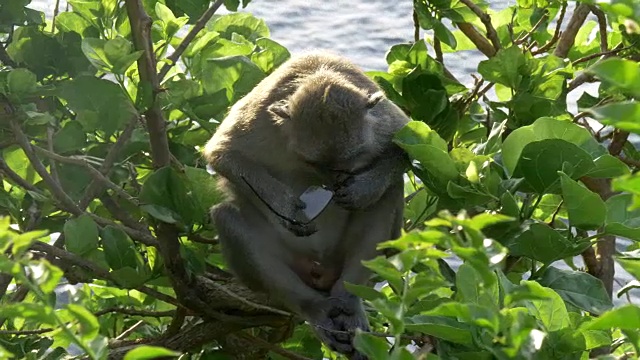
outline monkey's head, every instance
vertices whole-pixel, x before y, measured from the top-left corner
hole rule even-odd
[[[367,164],[369,160],[366,155],[373,153],[372,149],[378,145],[374,130],[377,120],[370,110],[384,97],[381,92],[370,94],[349,82],[340,74],[329,71],[322,71],[301,80],[297,90],[287,99],[271,105],[269,109],[275,116],[287,137],[290,150],[300,156],[301,160],[315,167],[335,171],[351,172]]]

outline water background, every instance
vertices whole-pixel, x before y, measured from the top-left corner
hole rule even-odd
[[[265,20],[271,31],[271,38],[288,48],[292,54],[311,49],[327,49],[345,56],[366,70],[387,70],[385,55],[388,49],[395,44],[413,41],[414,31],[411,0],[362,0],[358,1],[348,0],[317,1],[305,0],[254,0],[242,11],[251,12],[256,16]],[[445,55],[444,59],[447,67],[459,81],[468,86],[474,82],[471,76],[477,68],[477,64],[485,58],[479,51],[465,51]],[[48,18],[52,16],[56,0],[33,0],[30,7],[45,12]],[[616,263],[616,280],[614,292],[633,279]],[[492,10],[501,10],[511,5],[516,1],[490,0]],[[583,92],[578,89],[569,95],[570,110],[575,111],[575,102]],[[633,303],[640,303],[640,290],[631,290]],[[621,252],[630,243],[625,240],[618,240],[618,248]],[[628,302],[625,297],[616,298],[614,293],[614,301],[617,305]],[[61,12],[66,8],[66,0],[60,0]],[[595,86],[585,88],[595,96]],[[582,266],[582,259],[576,256],[576,265]],[[554,266],[568,268],[560,260]],[[452,266],[456,267],[460,263],[454,260]],[[227,13],[222,8],[218,13]],[[569,9],[566,19],[571,14]]]

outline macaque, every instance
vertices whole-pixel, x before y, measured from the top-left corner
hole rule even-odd
[[[309,323],[321,340],[334,350],[355,359],[366,359],[353,348],[352,342],[356,327],[366,332],[369,327],[361,299],[347,292],[344,283],[364,284],[371,275],[361,262],[377,256],[377,243],[399,237],[403,219],[403,175],[410,163],[405,152],[392,142],[393,135],[410,120],[401,109],[385,97],[381,89],[352,63],[337,55],[315,52],[292,58],[283,64],[234,105],[205,147],[206,160],[219,176],[219,185],[227,196],[226,201],[215,206],[210,213],[217,230],[224,258],[232,272],[251,289],[264,292]]]

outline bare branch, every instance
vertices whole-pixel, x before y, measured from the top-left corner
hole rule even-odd
[[[496,50],[488,40],[481,34],[476,30],[474,26],[468,23],[457,23],[458,27],[465,36],[471,40],[478,49],[486,56],[490,58],[496,54]]]
[[[572,62],[572,65],[574,65],[594,59],[602,56],[603,58],[604,59],[612,56],[617,54],[622,51],[629,49],[632,46],[626,47],[625,48],[621,42],[619,45],[614,48],[614,49],[603,52],[599,52],[594,54],[587,55]]]
[[[415,8],[415,0],[414,1],[414,5],[412,17],[413,17],[414,33],[414,42],[418,42],[420,39],[420,27],[418,15],[417,11]]]
[[[590,11],[589,5],[584,4],[580,4],[574,9],[573,15],[564,31],[559,38],[558,43],[554,52],[554,55],[564,59],[569,52],[575,41],[575,37],[585,21]]]
[[[36,171],[47,185],[51,191],[54,197],[66,211],[68,211],[77,216],[83,213],[82,211],[62,188],[60,184],[48,173],[45,167],[36,154],[30,142],[15,119],[15,117],[9,121],[16,141],[20,146]]]
[[[177,61],[196,36],[204,27],[218,9],[224,2],[223,0],[216,0],[197,21],[193,26],[177,48],[174,53],[166,58],[171,62],[165,64],[161,69],[158,76],[161,81],[163,79],[171,68]]]
[[[527,32],[523,35],[521,36],[517,39],[513,41],[514,45],[520,45],[527,41],[538,29],[542,24],[548,20],[549,16],[548,10],[545,10],[545,12],[543,15],[533,27]]]
[[[478,16],[485,27],[487,36],[493,45],[495,51],[498,51],[501,47],[497,32],[496,31],[491,22],[490,15],[482,10],[480,7],[470,0],[459,0],[463,3],[469,8]]]
[[[16,335],[18,336],[39,335],[50,332],[51,332],[57,329],[51,328],[42,328],[44,329],[30,330],[0,330],[0,335]]]
[[[434,36],[434,49],[437,61],[444,65],[443,54],[440,40],[438,38]]]
[[[81,166],[87,169],[94,180],[98,181],[115,192],[121,197],[138,206],[138,201],[113,182],[87,162],[87,160],[79,157],[68,157],[57,154],[40,147],[34,145],[33,148],[38,152],[46,156],[51,159],[64,163]]]
[[[41,191],[33,185],[21,177],[10,168],[6,162],[3,157],[0,156],[0,173],[4,175],[13,182],[22,188],[27,190],[36,192],[40,194]]]
[[[590,10],[597,18],[599,26],[600,42],[600,51],[605,54],[608,50],[607,27],[607,21],[606,16],[603,11],[594,5],[590,5],[589,8]]]
[[[549,50],[559,40],[561,33],[561,29],[564,19],[565,13],[566,15],[567,2],[562,2],[560,13],[559,17],[556,24],[556,28],[552,39],[541,47],[532,52],[533,55],[541,54]]]
[[[119,313],[127,315],[135,316],[152,317],[170,317],[174,316],[176,312],[175,310],[159,311],[141,310],[137,309],[133,309],[118,307],[111,307],[98,311],[93,314],[96,316],[101,316],[105,314],[112,313]]]

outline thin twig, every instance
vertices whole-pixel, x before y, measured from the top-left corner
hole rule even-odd
[[[159,311],[142,310],[138,309],[132,309],[120,307],[112,307],[100,310],[94,313],[95,316],[101,316],[110,313],[119,313],[127,315],[135,316],[152,317],[171,317],[175,315],[175,310]]]
[[[107,177],[122,148],[124,147],[131,137],[134,130],[137,124],[140,120],[138,116],[134,116],[129,122],[118,138],[105,157],[98,171]],[[79,202],[79,207],[84,210],[103,188],[100,182],[94,179],[93,179],[85,191],[85,194]]]
[[[126,338],[130,335],[141,326],[145,323],[143,320],[140,320],[117,336],[114,340],[116,341],[121,340]]]
[[[611,56],[615,55],[620,52],[628,49],[632,47],[631,46],[627,47],[624,47],[622,43],[621,43],[613,49],[608,51],[600,52],[593,54],[587,55],[576,60],[572,62],[572,65],[574,65],[594,59],[602,56],[605,58],[611,57]]]
[[[434,35],[434,49],[437,61],[444,65],[443,54],[440,40],[436,37]]]
[[[52,33],[54,33],[55,32],[56,20],[59,13],[59,10],[60,0],[56,0],[56,2],[54,8],[52,22]]]
[[[459,0],[464,4],[470,9],[478,16],[485,27],[487,36],[493,45],[493,46],[496,51],[500,50],[501,47],[497,32],[496,31],[491,22],[491,18],[489,14],[485,12],[478,6],[470,0]]]
[[[527,32],[525,34],[514,41],[513,40],[514,45],[520,45],[522,44],[533,35],[543,23],[547,21],[549,16],[548,10],[545,10],[545,12],[543,15],[533,27]]]
[[[562,2],[560,13],[552,39],[541,47],[532,52],[533,55],[537,55],[543,53],[547,51],[559,40],[561,33],[561,29],[564,19],[565,13],[566,15],[567,2]]]
[[[129,201],[133,204],[138,205],[138,201],[129,194],[125,192],[122,188],[114,183],[99,171],[96,169],[85,159],[77,157],[68,157],[57,154],[40,147],[34,145],[33,148],[38,152],[53,160],[65,163],[84,167],[88,170],[93,179],[98,181],[115,192],[121,197]]]
[[[10,168],[1,155],[0,158],[0,173],[5,175],[8,179],[12,181],[22,188],[26,190],[33,191],[37,193],[41,193],[41,191],[33,185],[21,177]]]
[[[165,64],[161,69],[158,76],[159,80],[162,80],[174,65],[196,36],[200,32],[222,4],[224,3],[224,0],[216,0],[197,21],[193,26],[177,48],[174,53],[167,57],[170,62]]]
[[[20,146],[36,171],[47,185],[55,198],[65,210],[71,212],[73,215],[80,216],[83,212],[62,188],[60,184],[48,173],[45,167],[36,154],[30,142],[15,119],[11,119],[10,123],[12,131],[17,142]]]
[[[597,18],[599,26],[600,44],[600,49],[601,53],[606,53],[609,49],[608,50],[607,27],[607,23],[606,16],[603,11],[594,5],[590,5],[589,8],[590,10]]]
[[[11,335],[22,336],[35,335],[39,335],[50,332],[51,332],[57,329],[51,328],[42,328],[44,329],[30,330],[0,330],[0,335]]]
[[[415,0],[414,1],[414,5],[412,17],[413,17],[414,33],[414,42],[416,42],[417,43],[420,39],[420,27],[418,14],[416,9],[415,8]]]

